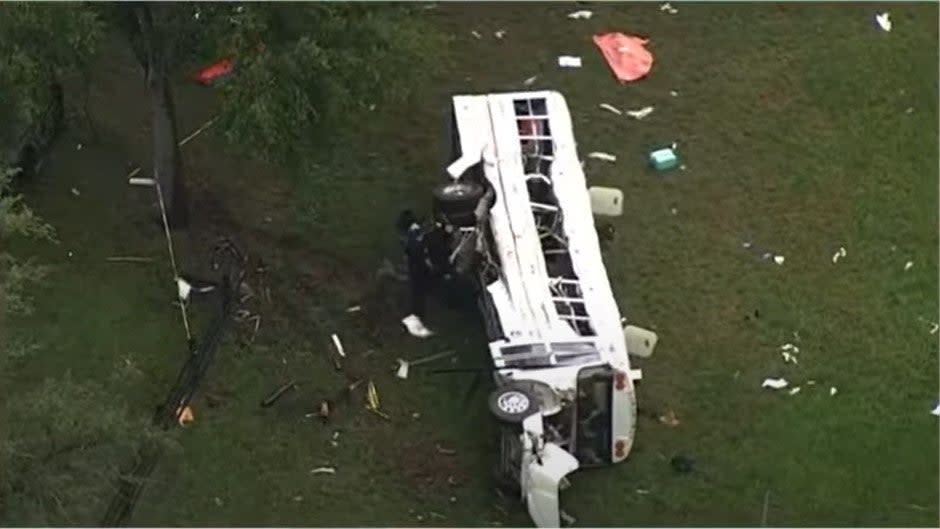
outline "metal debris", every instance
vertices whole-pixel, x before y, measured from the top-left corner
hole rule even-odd
[[[613,163],[616,162],[616,156],[614,155],[602,152],[592,152],[587,155],[589,158],[601,160]]]
[[[368,383],[368,387],[366,399],[366,409],[387,420],[390,420],[389,416],[380,410],[380,400],[374,383],[370,380]]]
[[[590,19],[593,15],[592,11],[588,10],[580,10],[568,14],[567,17],[570,19]]]
[[[582,61],[580,57],[572,56],[558,56],[558,65],[561,67],[576,68],[580,68],[582,65]]]
[[[611,112],[618,115],[622,115],[622,111],[611,105],[606,103],[601,103],[600,105],[599,103],[599,108],[610,111]]]
[[[648,106],[635,110],[627,110],[626,114],[633,118],[638,120],[642,120],[653,112],[654,108],[653,106]]]
[[[333,467],[325,466],[323,467],[318,467],[310,470],[310,474],[314,475],[319,474],[328,474],[333,475],[336,473],[336,469]]]
[[[398,358],[397,360],[398,364],[398,368],[396,372],[396,377],[402,379],[407,379],[408,377],[410,364],[406,361],[402,359]]]
[[[335,346],[337,352],[340,356],[345,358],[346,356],[344,349],[337,334],[331,334],[331,338]]]
[[[762,383],[761,388],[768,388],[777,390],[785,388],[788,386],[788,382],[782,378],[772,379],[774,378],[766,378]]]

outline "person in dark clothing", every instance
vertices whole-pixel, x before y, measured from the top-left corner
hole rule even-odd
[[[418,220],[411,211],[405,210],[399,217],[398,226],[403,240],[407,263],[408,276],[411,295],[411,313],[401,321],[411,334],[418,337],[426,337],[432,334],[424,325],[421,319],[425,317],[426,299],[431,285],[431,269],[428,262],[428,253],[423,231]]]

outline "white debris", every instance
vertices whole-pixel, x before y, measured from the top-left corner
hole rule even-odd
[[[933,323],[931,324],[932,326],[930,332],[931,335],[936,334],[940,329],[940,325],[937,324],[939,323]]]
[[[915,264],[911,261],[907,261],[909,262],[906,262],[904,267],[904,271],[909,271],[914,265]]]
[[[788,391],[789,396],[790,395],[794,395],[800,392],[801,391],[801,387],[797,386],[792,388]]]
[[[874,17],[877,23],[881,29],[887,32],[890,32],[892,28],[892,23],[890,19],[890,14],[887,12],[878,14]]]
[[[532,76],[523,81],[524,86],[529,86],[533,84],[538,78],[538,76]]]
[[[192,286],[188,282],[181,278],[177,276],[176,282],[178,289],[178,296],[181,301],[186,301],[189,297],[192,290]]]
[[[418,338],[426,338],[434,334],[433,332],[426,328],[420,318],[416,315],[413,314],[406,317],[402,320],[402,324],[405,326],[409,333]]]
[[[930,412],[934,415],[940,417],[940,404],[939,404]]]
[[[660,11],[667,12],[670,14],[674,14],[678,13],[678,10],[671,5],[669,2],[662,4],[660,7]]]
[[[333,467],[318,467],[311,470],[309,473],[314,475],[319,474],[330,474],[332,475],[336,473],[336,469]]]
[[[677,215],[677,208],[673,207],[670,210],[671,214],[673,215]]]
[[[360,305],[356,305],[348,308],[346,310],[347,313],[352,313],[361,311],[361,307]]]
[[[775,255],[773,258],[774,262],[778,265],[783,265],[786,258],[782,255]]]
[[[838,251],[832,256],[832,262],[834,263],[838,263],[839,259],[846,256],[846,251],[844,247],[840,247]]]
[[[593,15],[592,11],[588,10],[579,10],[581,11],[576,11],[568,14],[567,17],[571,19],[590,19]]]
[[[808,380],[806,383],[807,385],[812,386],[816,384],[816,381],[814,380]]]
[[[752,247],[752,243],[748,241],[743,241],[742,243],[742,247],[746,249],[750,249]]]
[[[482,34],[475,30],[471,31],[471,33],[474,37],[478,39],[482,39]]]
[[[580,68],[582,65],[582,61],[580,57],[572,56],[558,56],[558,65],[561,67]]]
[[[772,379],[774,378],[768,378],[763,381],[761,388],[769,388],[777,390],[785,388],[788,386],[788,382],[782,378]]]
[[[912,107],[907,107],[909,108],[905,109],[905,114],[912,114],[914,110],[914,108]]]
[[[616,162],[616,157],[617,156],[602,152],[592,152],[588,154],[589,158],[601,160],[609,162]]]
[[[346,357],[346,355],[342,344],[338,336],[335,333],[330,335],[338,354],[342,357]]]
[[[838,391],[836,387],[832,386],[834,387],[830,387],[829,393],[831,397],[836,395]]]
[[[677,97],[679,95],[677,91],[673,90],[669,92],[670,96],[675,97]]]
[[[650,491],[646,489],[639,488],[635,490],[637,494],[644,495],[649,494]]]
[[[76,146],[76,150],[78,151],[82,150],[83,146],[83,144],[79,143]]]
[[[786,343],[780,346],[781,351],[786,351],[790,352],[797,353],[799,352],[799,348],[791,343]]]
[[[789,363],[798,364],[797,357],[795,356],[791,353],[786,351],[782,351],[781,354],[785,363]]]
[[[494,32],[494,37],[498,39],[502,39],[507,34],[506,30],[499,30]]]
[[[410,365],[407,361],[399,358],[397,360],[398,364],[398,368],[396,372],[396,377],[402,379],[407,379],[409,371]]]
[[[650,106],[648,106],[635,110],[629,110],[625,113],[633,118],[638,120],[642,120],[653,112],[654,107]]]
[[[613,113],[618,115],[622,115],[622,111],[611,105],[606,103],[602,103],[598,106],[602,109],[607,110]]]
[[[81,194],[78,189],[73,187],[70,191],[72,195],[76,196],[77,198]]]

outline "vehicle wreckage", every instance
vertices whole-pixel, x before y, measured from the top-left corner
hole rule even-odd
[[[480,292],[477,299],[487,333],[495,383],[488,405],[500,424],[500,451],[496,470],[502,484],[519,494],[537,527],[560,527],[559,486],[567,486],[565,476],[580,468],[599,466],[625,461],[633,446],[637,412],[634,382],[642,375],[632,367],[628,355],[650,356],[657,340],[655,333],[629,325],[625,329],[604,265],[593,215],[619,213],[623,196],[617,190],[587,187],[565,98],[554,91],[453,96],[452,101],[452,160],[446,181],[434,189],[434,220],[447,233],[450,258],[458,274],[472,279]]]

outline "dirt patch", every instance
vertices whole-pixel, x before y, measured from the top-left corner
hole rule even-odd
[[[459,455],[441,443],[426,438],[410,444],[408,449],[395,453],[394,458],[401,473],[417,487],[421,489],[427,490],[458,486],[464,481],[464,477],[459,460]]]

